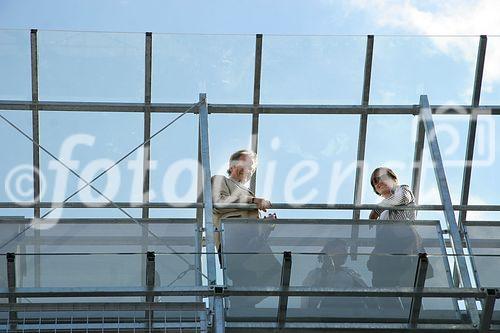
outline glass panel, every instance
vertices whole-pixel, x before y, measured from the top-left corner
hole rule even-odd
[[[136,33],[73,32],[63,31],[39,31],[38,36],[39,68],[39,100],[62,101],[126,102],[144,102],[144,34]]]
[[[496,302],[495,305],[492,319],[494,324],[498,324],[500,321],[500,303],[498,302]]]
[[[257,194],[269,199],[273,202],[300,203],[352,203],[353,199],[359,116],[335,115],[262,115],[260,119],[259,142],[259,168],[257,172]],[[315,213],[312,209],[309,217],[315,217]]]
[[[161,208],[163,209],[150,209],[149,212],[151,218],[195,218],[196,216],[196,209],[176,208],[169,208],[165,209]]]
[[[1,254],[0,257],[0,288],[8,288],[8,284],[7,265],[7,261],[6,256],[5,254]],[[1,297],[0,299],[1,301]]]
[[[363,82],[364,61],[366,49],[366,37],[343,36],[263,36],[263,46],[261,103],[286,104],[360,104]]]
[[[153,102],[185,102],[190,103],[198,101],[199,93],[207,93],[208,103],[252,103],[255,47],[255,36],[200,35],[153,34],[153,65],[152,98]]]
[[[373,171],[379,167],[387,167],[393,170],[398,177],[399,184],[411,185],[412,177],[413,162],[416,121],[414,116],[408,115],[389,116],[383,115],[369,115],[368,117],[363,182],[363,191],[362,202],[371,204],[380,202],[382,198],[375,194],[370,183],[370,178]],[[368,219],[369,211],[363,211],[361,216]],[[388,133],[391,138],[386,137]]]
[[[498,145],[498,138],[500,138],[500,124],[498,116],[488,116],[478,116],[478,122],[474,153],[473,168],[471,178],[469,204],[498,204],[500,198],[497,190],[500,185],[500,181],[498,175],[498,171],[500,167],[500,145]],[[498,213],[490,212],[467,213],[467,220],[498,220]]]
[[[77,172],[80,176],[89,181],[123,157],[139,144],[143,142],[143,114],[127,113],[57,112],[41,112],[40,120],[41,136],[41,145]],[[97,180],[91,184],[114,201],[142,201],[142,178],[143,154],[141,148],[128,157]],[[85,184],[58,162],[43,152],[41,152],[41,168],[46,181],[42,183],[43,201],[62,201]],[[71,199],[71,201],[94,202],[109,202],[88,186]],[[57,210],[49,217],[56,217]]]
[[[5,185],[5,190],[0,191],[0,201],[13,202],[33,202],[33,175],[32,156],[33,144],[13,127],[4,120],[0,118],[0,154],[2,157],[2,163],[0,163],[0,175],[1,183]],[[32,137],[32,127],[31,112],[27,111],[0,111],[0,114],[30,137]]]
[[[382,237],[407,238],[409,243],[398,245],[403,246],[416,242],[412,253],[417,253],[423,250],[429,254],[443,254],[443,250],[437,231],[435,222],[421,222],[426,224],[409,225],[403,222],[399,222],[379,224],[374,227],[365,222],[359,222],[359,239],[351,239],[352,221],[346,220],[341,220],[325,222],[314,220],[299,222],[291,220],[278,220],[274,223],[268,222],[243,222],[239,219],[223,219],[223,248],[225,252],[246,253],[250,252],[265,253],[283,253],[283,251],[291,251],[295,253],[319,253],[333,239],[339,238],[342,242],[352,246],[355,241],[358,248],[357,253],[371,253],[377,243],[382,241]],[[391,241],[395,248],[387,247],[387,253],[402,253],[397,248],[398,244]]]
[[[197,183],[198,161],[197,146],[198,148],[198,117],[191,114],[186,114],[155,137],[151,142],[151,170],[150,193],[150,201],[157,202],[194,203],[197,198]],[[152,119],[151,134],[154,134],[168,124],[179,115],[176,114],[153,114]],[[142,197],[137,199],[142,202]]]
[[[500,253],[500,242],[499,238],[500,230],[500,223],[492,222],[483,222],[485,223],[478,222],[473,224],[467,224],[467,235],[469,242],[470,250],[473,255],[471,258],[473,264],[478,278],[478,283],[480,287],[487,287],[498,288],[500,284],[498,280],[499,273]]]
[[[463,172],[469,122],[469,116],[463,115],[434,115],[433,118],[435,123],[436,133],[446,176],[447,183],[453,204],[459,204],[461,197]],[[425,138],[420,191],[420,204],[441,204],[438,186],[436,179],[427,139]]]
[[[183,253],[175,254],[160,254],[156,255],[156,277],[159,279],[156,279],[155,284],[160,287],[187,286],[192,286],[196,285],[195,277],[199,272],[199,268],[195,268],[195,263],[199,255],[197,254],[184,252]]]
[[[195,252],[196,222],[184,223],[166,220],[149,223],[141,222],[137,223],[120,215],[118,220],[113,216],[107,220],[105,212],[113,209],[101,209],[101,213],[95,210],[95,215],[88,219],[64,220],[60,222],[56,220],[46,221],[35,225],[28,230],[11,245],[23,246],[23,252],[32,253],[94,253],[137,252],[144,253],[149,250],[165,253],[180,252]],[[6,231],[5,238],[8,230],[12,229],[12,234],[16,234],[18,230],[16,225],[6,224],[1,227]],[[135,216],[140,216],[140,210],[135,209]],[[81,209],[86,212],[93,209]]]
[[[500,105],[500,68],[498,64],[498,59],[500,56],[500,36],[488,36],[485,59],[483,79],[481,94],[480,104],[485,105]]]
[[[228,163],[230,155],[236,151],[242,149],[249,149],[251,145],[251,115],[239,115],[215,114],[209,116],[209,135],[211,171],[212,175],[227,175]],[[263,168],[259,166],[259,171]]]
[[[354,258],[348,255],[346,248],[339,239],[335,245],[326,250],[331,254],[293,254],[291,286],[303,286],[333,288],[348,290],[375,287],[413,286],[418,258],[413,255],[389,255],[381,253],[359,254]],[[289,301],[287,314],[295,319],[313,317],[332,318],[396,318],[403,319],[408,317],[411,298],[358,297],[336,296],[334,297],[292,297]],[[440,287],[449,287],[446,260],[443,256],[431,256],[429,259],[430,265],[425,286]],[[423,303],[421,317],[430,318],[437,311],[443,316],[453,319],[457,318],[456,309],[452,300],[448,299],[425,298]],[[382,281],[375,275],[380,269],[386,278]]]
[[[426,37],[422,36],[412,37],[375,36],[371,94],[370,104],[418,104],[420,94],[428,94],[431,104],[455,104],[466,105],[470,104],[474,71],[475,57],[477,53],[478,37]]]
[[[0,100],[20,100],[31,101],[31,62],[30,39],[30,31],[0,30],[0,73],[3,73],[0,77]]]
[[[370,255],[358,255],[354,261],[350,259],[345,245],[338,241],[326,251],[332,251],[330,255],[323,254],[315,255],[304,255],[298,254],[293,256],[292,277],[291,285],[296,286],[335,288],[349,290],[361,288],[378,287],[413,286],[418,257],[414,256],[390,256],[378,253]],[[290,299],[288,315],[294,317],[332,317],[351,318],[355,317],[366,318],[400,318],[408,316],[411,298],[396,298],[346,297],[338,296],[336,297],[294,297]],[[385,271],[386,276],[393,276],[390,280],[386,279],[382,282],[374,275],[380,270]]]
[[[223,254],[224,269],[226,284],[230,287],[279,287],[282,267],[282,256],[273,254],[229,253]],[[277,315],[278,297],[254,296],[233,296],[226,298],[226,304],[228,316],[243,317],[251,316],[254,317],[268,317]]]
[[[36,287],[35,282],[36,269],[34,263],[37,256],[39,260],[41,276],[39,282],[41,287],[137,287],[142,285],[142,271],[141,260],[142,254],[104,254],[82,255],[54,255],[45,254],[41,255],[26,255],[27,265],[20,265],[19,269],[24,277],[23,281],[17,281],[17,287]],[[23,254],[16,257],[21,258]]]

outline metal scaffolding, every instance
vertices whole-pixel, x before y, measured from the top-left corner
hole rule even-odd
[[[460,204],[453,206],[432,115],[440,106],[430,104],[433,96],[422,95],[417,105],[370,105],[370,87],[375,36],[367,35],[361,103],[357,105],[280,105],[260,104],[262,64],[265,59],[262,34],[255,35],[255,56],[252,104],[209,104],[210,97],[202,92],[194,103],[152,103],[153,33],[145,33],[144,103],[59,102],[39,100],[37,30],[31,30],[31,87],[32,97],[31,101],[0,100],[0,109],[9,112],[32,112],[32,136],[23,135],[32,141],[34,201],[30,202],[0,202],[0,209],[33,208],[33,219],[0,217],[0,226],[15,225],[18,232],[5,243],[0,244],[5,261],[6,285],[0,285],[0,298],[5,299],[5,304],[0,303],[0,331],[11,332],[87,331],[200,332],[311,332],[328,331],[447,332],[454,330],[461,332],[477,332],[500,331],[500,321],[494,321],[495,302],[500,296],[496,286],[482,287],[474,255],[474,240],[467,231],[474,226],[500,226],[493,223],[467,221],[467,211],[500,211],[500,205],[469,205],[469,195],[478,115],[500,115],[500,105],[489,106],[479,105],[486,51],[487,37],[480,35],[471,105],[459,106],[468,112],[469,124]],[[212,211],[216,207],[251,209],[256,205],[236,204],[221,205],[212,203],[209,132],[209,114],[251,114],[251,147],[257,153],[259,142],[259,116],[263,114],[290,115],[359,115],[359,127],[353,204],[305,204],[273,203],[273,209],[352,210],[352,220],[277,220],[276,225],[342,225],[350,227],[351,256],[356,259],[359,245],[372,246],[373,242],[359,232],[372,222],[360,219],[360,211],[380,207],[361,203],[367,133],[368,115],[412,115],[418,119],[413,162],[412,189],[418,204],[424,144],[428,144],[441,201],[439,205],[417,205],[411,209],[444,212],[446,230],[441,230],[438,221],[415,221],[415,225],[435,226],[438,241],[435,245],[444,261],[447,286],[433,287],[424,286],[431,256],[423,253],[418,257],[413,286],[385,288],[364,288],[350,289],[297,286],[291,285],[290,278],[296,253],[287,251],[278,254],[282,261],[280,285],[263,287],[231,286],[221,283],[217,276],[226,272],[218,267]],[[143,114],[143,143],[132,151],[143,148],[142,202],[114,202],[108,198],[104,203],[72,202],[68,200],[84,187],[62,202],[40,202],[40,150],[50,153],[40,142],[40,111],[130,112]],[[139,245],[141,285],[96,287],[74,286],[47,287],[41,277],[44,259],[43,247],[58,241],[57,236],[47,235],[32,225],[56,223],[62,226],[80,225],[135,224],[141,226],[141,233],[124,237],[116,244]],[[151,139],[188,112],[198,117],[198,197],[196,202],[150,202]],[[290,315],[289,297],[406,298],[411,299],[411,307],[405,318],[307,318]],[[278,303],[273,314],[263,319],[257,315],[248,317],[233,316],[228,305],[230,297],[274,296]],[[127,216],[123,218],[63,218],[54,220],[41,213],[45,208],[95,208],[117,208]],[[176,276],[168,285],[157,272],[162,251],[149,251],[150,245],[165,246],[166,252],[187,267],[186,271],[172,272]],[[449,318],[422,318],[422,301],[433,298],[446,299],[454,304]],[[196,218],[151,218],[150,209],[187,208],[196,209]],[[192,225],[190,236],[185,238],[159,234],[154,225]],[[157,132],[151,133],[151,117],[157,113],[179,114],[175,120]],[[24,287],[17,277],[22,273],[27,260],[32,260],[35,271],[32,285]],[[103,235],[79,238],[75,244],[113,244],[112,236]],[[5,253],[6,246],[21,241],[25,252]],[[192,285],[174,285],[189,273],[194,272]],[[141,208],[141,218],[131,217],[124,208]],[[194,247],[188,254],[169,244]],[[109,169],[85,185],[102,194],[92,184]],[[251,188],[255,191],[256,179],[256,174],[251,181]],[[252,224],[257,222],[248,219],[240,222]],[[1,120],[15,127],[3,115]],[[33,254],[29,255],[25,246],[32,248]],[[465,307],[458,307],[459,300],[464,301]]]

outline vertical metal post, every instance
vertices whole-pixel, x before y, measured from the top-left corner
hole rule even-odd
[[[254,77],[253,103],[252,124],[252,135],[251,148],[256,154],[258,149],[258,142],[259,120],[259,111],[258,107],[260,103],[260,94],[261,76],[262,54],[262,44],[263,34],[257,34],[256,37],[255,58]],[[255,193],[256,181],[256,171],[251,178],[250,189]]]
[[[477,124],[477,118],[478,116],[474,109],[475,107],[479,106],[482,81],[487,43],[487,36],[481,35],[478,50],[473,91],[472,102],[471,104],[473,108],[469,120],[469,124],[464,168],[462,184],[461,198],[460,205],[467,205],[469,196],[470,185],[472,166]],[[460,230],[463,230],[463,223],[466,219],[467,211],[459,211],[459,226]]]
[[[481,333],[485,333],[489,332],[490,327],[494,310],[497,293],[496,289],[485,289],[486,297],[483,303],[483,308],[480,325],[479,332]]]
[[[146,272],[145,277],[146,283],[146,287],[148,291],[152,291],[155,286],[155,252],[149,250],[146,254]],[[154,314],[153,310],[145,310],[146,327],[151,329]],[[146,303],[154,303],[154,294],[148,294],[145,298]]]
[[[213,213],[213,207],[211,181],[211,176],[209,150],[208,116],[208,107],[206,99],[206,94],[200,94],[200,102],[202,102],[199,108],[199,125],[201,137],[201,157],[202,161],[203,183],[204,214],[206,238],[207,264],[207,273],[209,280],[209,285],[216,285],[215,260],[215,245],[214,236]]]
[[[427,273],[428,263],[427,253],[419,253],[418,261],[415,279],[414,283],[414,287],[416,291],[422,291],[424,286]],[[411,327],[416,327],[417,325],[420,313],[422,301],[422,296],[416,294],[412,299],[410,310],[409,323]]]
[[[151,88],[152,66],[152,32],[147,32],[145,36],[145,96],[144,103],[145,101],[144,114],[144,141],[146,141],[143,150],[143,203],[149,203],[150,179],[150,141],[149,141],[151,134]],[[142,216],[144,219],[149,217],[149,207],[143,207]]]
[[[216,333],[224,333],[225,331],[224,307],[223,304],[223,288],[219,286],[218,286],[214,288],[214,319],[213,323],[214,331]]]
[[[415,143],[413,164],[412,177],[412,191],[414,195],[415,199],[415,203],[418,204],[420,188],[422,169],[422,162],[424,145],[425,135],[425,130],[423,122],[420,115],[417,115],[418,122],[417,127],[416,138]]]
[[[201,93],[199,97],[200,101],[199,114],[200,150],[201,154],[203,181],[203,207],[205,227],[206,249],[206,258],[208,282],[209,286],[216,286],[216,272],[215,247],[213,217],[213,208],[210,165],[209,144],[208,117],[208,106],[206,98],[206,94]],[[209,298],[210,307],[213,311],[213,324],[217,333],[224,333],[224,310],[222,297],[215,296]]]
[[[456,257],[456,261],[462,282],[465,288],[471,288],[472,284],[469,276],[464,254],[461,237],[455,217],[452,204],[441,155],[439,145],[437,140],[435,128],[431,110],[428,99],[426,95],[421,95],[420,100],[420,112],[425,128],[427,141],[429,146],[433,164],[434,171],[436,178],[442,204],[444,207],[444,213],[451,240],[451,244]],[[473,325],[477,326],[479,323],[479,318],[476,306],[475,301],[470,299],[465,299],[466,303]]]
[[[281,282],[280,287],[285,290],[289,288],[290,282],[291,273],[292,257],[291,252],[285,251],[283,254],[283,259],[281,277]],[[280,295],[279,300],[277,318],[277,322],[278,328],[283,328],[285,324],[286,320],[288,300],[288,295]]]
[[[368,116],[365,108],[360,116],[360,122],[358,140],[358,149],[357,153],[354,195],[354,204],[358,205],[361,203],[365,153],[367,130],[367,124]],[[362,99],[362,106],[369,106],[369,98],[371,82],[371,76],[373,56],[374,40],[374,35],[367,35],[367,42],[365,59],[364,76]],[[351,247],[351,256],[354,261],[356,259],[357,245],[357,241],[359,234],[359,225],[353,224],[351,231],[351,238],[352,242]],[[352,217],[354,221],[359,220],[360,216],[360,210],[354,209]]]
[[[7,281],[9,292],[12,293],[15,291],[16,285],[15,261],[15,253],[6,253],[7,265]],[[17,326],[17,312],[13,310],[9,311],[9,315],[10,329],[15,330]],[[16,304],[18,299],[14,296],[9,296],[8,299],[9,304]]]
[[[201,259],[203,236],[203,207],[200,206],[196,208],[196,234],[195,249],[196,253],[195,258],[195,263],[197,270],[195,277],[196,286],[202,285],[202,280],[201,269],[202,271]],[[197,180],[197,204],[203,204],[203,174],[201,156],[201,132],[199,129],[198,134],[198,157]],[[202,297],[197,297],[197,301],[202,301]]]
[[[152,33],[148,31],[145,35],[145,75],[144,116],[144,126],[143,137],[145,142],[143,149],[143,174],[142,203],[149,203],[150,181],[150,141],[149,141],[151,134],[151,96],[152,50]],[[149,225],[147,222],[142,229],[142,245],[141,243],[142,253],[148,251],[149,239]],[[149,207],[143,207],[142,212],[142,218],[148,219],[149,215]],[[142,263],[141,267],[145,267],[144,262],[144,258],[142,258]],[[146,274],[142,274],[143,278]]]
[[[34,218],[40,218],[40,178],[39,174],[40,164],[39,144],[39,112],[38,107],[39,99],[38,76],[38,66],[37,33],[37,29],[32,29],[30,33],[31,55],[31,75],[32,97],[32,134],[34,143],[33,144],[33,161],[34,201],[35,205],[34,210]],[[41,268],[40,265],[40,258],[37,254],[34,258],[35,272],[35,286],[40,287]],[[40,230],[35,227],[34,234],[34,241],[35,253],[40,253]]]

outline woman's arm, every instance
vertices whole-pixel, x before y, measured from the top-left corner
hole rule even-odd
[[[414,201],[414,197],[413,194],[407,185],[400,185],[396,190],[391,196],[382,200],[379,204],[380,206],[387,207],[401,206],[406,205]],[[373,210],[370,215],[370,219],[373,214],[377,219],[385,209],[380,207],[379,209]]]

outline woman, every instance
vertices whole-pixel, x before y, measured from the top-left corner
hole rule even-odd
[[[379,205],[389,208],[401,206],[415,206],[415,199],[413,194],[408,185],[399,185],[397,176],[390,168],[380,167],[373,171],[371,178],[371,185],[375,193],[384,198]],[[369,217],[370,219],[395,220],[415,220],[416,215],[414,210],[404,210],[390,209],[386,210],[382,209],[376,209],[371,212]]]
[[[372,273],[372,286],[380,288],[389,287],[408,287],[413,286],[417,264],[417,254],[425,251],[422,245],[422,239],[412,224],[390,223],[377,224],[375,246],[367,263],[367,267]],[[416,215],[414,210],[408,210],[396,209],[400,207],[408,207],[415,206],[415,199],[413,193],[407,185],[399,185],[397,176],[390,168],[380,167],[373,171],[371,178],[371,184],[375,193],[384,198],[379,204],[382,208],[373,210],[368,218],[373,219],[400,221],[410,221],[415,220]],[[407,299],[402,301],[398,299],[384,298],[381,304],[385,311],[400,311],[407,308],[409,304]]]

